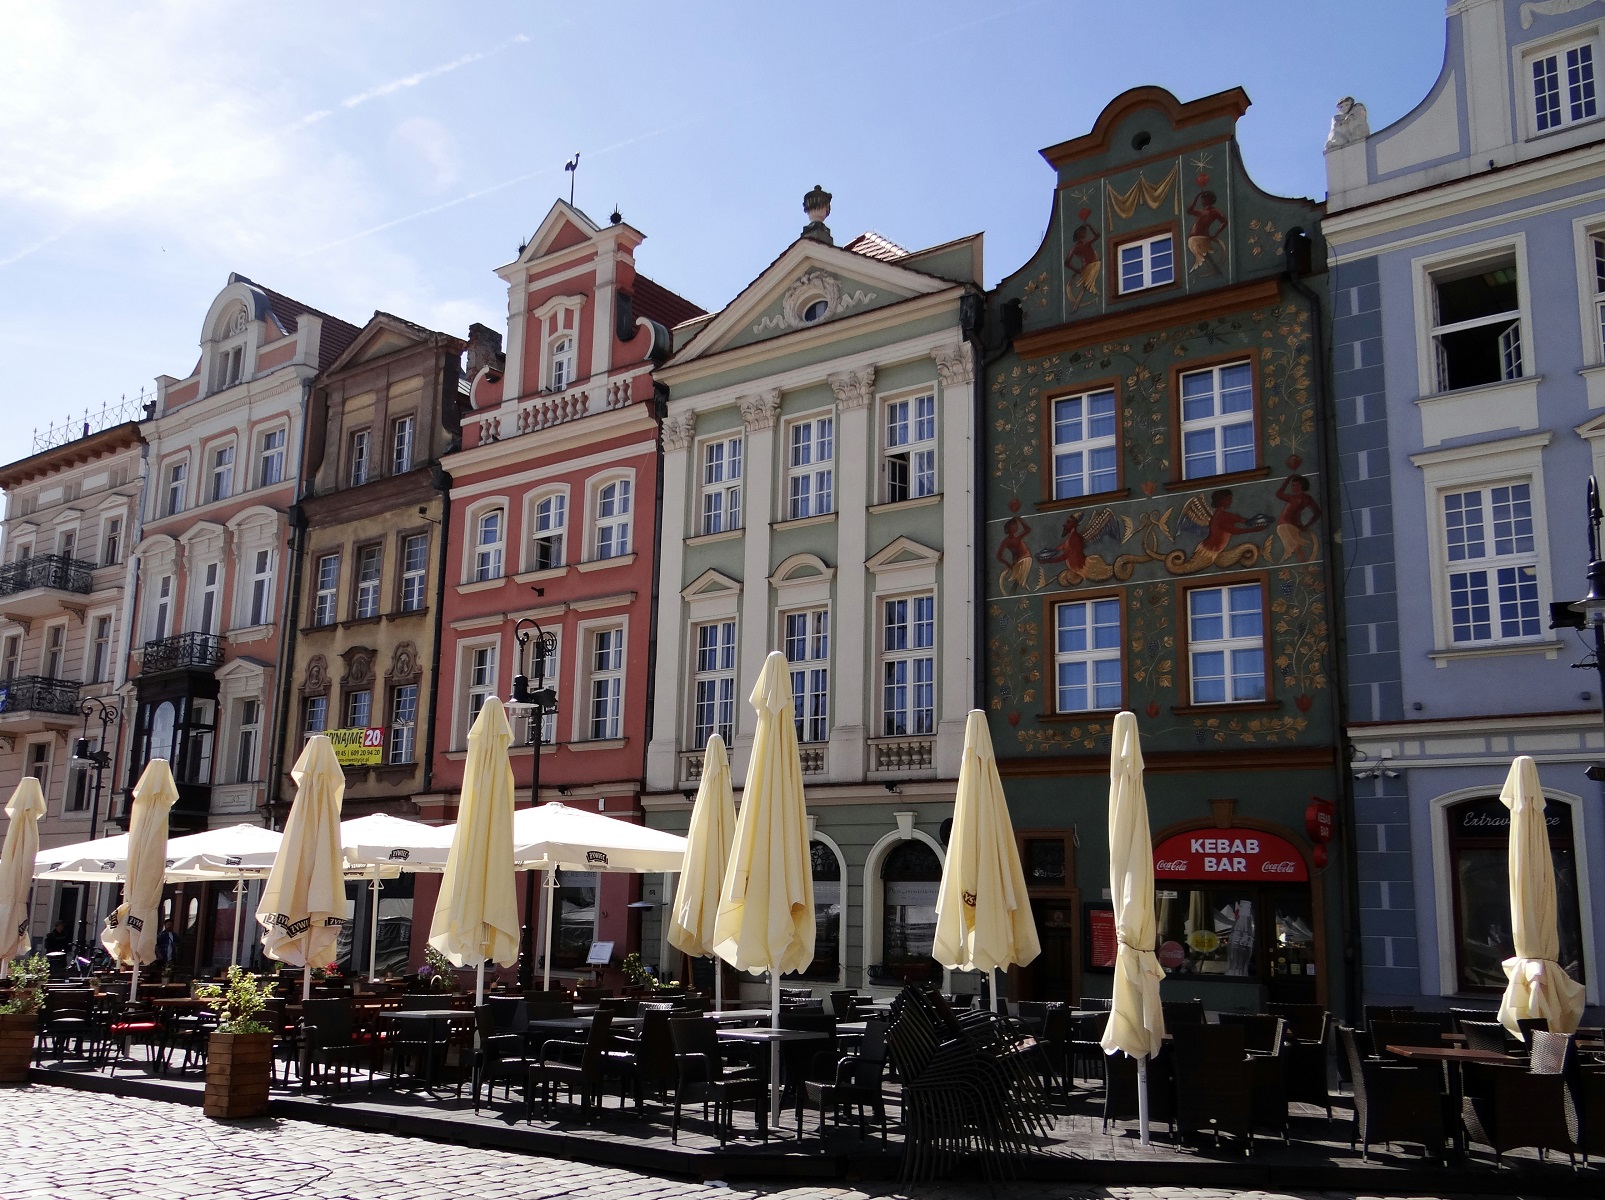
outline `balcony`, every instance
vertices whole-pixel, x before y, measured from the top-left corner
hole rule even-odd
[[[799,746],[799,756],[801,773],[806,776],[824,774],[827,766],[827,743],[804,743]],[[703,771],[705,753],[702,749],[679,753],[678,758],[679,766],[678,782],[680,786],[694,786],[699,785]]]
[[[212,671],[221,665],[223,658],[223,643],[220,635],[187,632],[175,636],[151,640],[144,644],[141,663],[141,675],[152,675],[183,670]]]
[[[81,720],[78,682],[41,676],[23,676],[0,682],[0,732],[11,734],[66,730],[75,727]]]
[[[934,769],[934,736],[924,736],[883,738],[870,740],[870,772],[872,776],[899,774],[931,773]]]
[[[58,613],[64,608],[83,608],[81,598],[91,592],[94,563],[61,555],[51,554],[30,556],[0,567],[0,617],[26,621]]]

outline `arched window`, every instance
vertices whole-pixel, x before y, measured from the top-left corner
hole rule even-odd
[[[595,556],[598,560],[624,556],[630,552],[630,521],[632,486],[630,479],[615,479],[597,488],[595,514]]]
[[[473,578],[476,582],[500,578],[503,573],[504,515],[500,508],[494,508],[479,514],[475,524],[475,552]]]
[[[550,343],[549,354],[548,387],[553,391],[563,390],[573,382],[575,374],[574,338],[566,334],[556,338]]]
[[[832,848],[816,838],[810,845],[810,851],[814,898],[816,937],[814,959],[804,974],[814,978],[837,979],[840,973],[842,929],[845,897],[840,861]]]
[[[936,905],[943,868],[935,852],[923,840],[911,839],[899,844],[885,855],[880,870],[882,893],[882,966],[897,970],[908,978],[934,976],[936,966],[931,958],[936,920]]]

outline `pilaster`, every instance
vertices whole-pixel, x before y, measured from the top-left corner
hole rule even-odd
[[[739,641],[738,708],[747,704],[747,691],[757,679],[772,642],[769,596],[770,522],[774,514],[775,437],[774,430],[780,412],[781,391],[777,388],[739,398],[738,405],[745,426],[743,576]],[[744,782],[753,740],[751,722],[739,722],[732,750],[732,774],[735,781]]]
[[[686,582],[683,578],[684,548],[688,499],[694,491],[690,475],[695,432],[695,414],[688,412],[669,416],[663,425],[663,509],[659,516],[661,545],[665,549],[659,567],[659,602],[655,688],[655,708],[646,762],[647,786],[653,790],[670,790],[678,784],[678,742],[688,696],[683,672],[683,640],[686,635],[685,616],[680,593]]]
[[[828,381],[836,397],[837,575],[834,611],[832,713],[827,777],[833,781],[854,782],[863,779],[866,765],[868,666],[874,659],[872,639],[866,641],[867,605],[867,509],[873,501],[874,435],[872,424],[875,370],[873,366],[861,370],[830,375]]]
[[[939,379],[938,408],[940,415],[942,516],[943,542],[939,581],[940,616],[936,635],[943,652],[938,657],[940,677],[935,766],[940,777],[956,776],[961,764],[964,734],[968,711],[979,704],[973,685],[975,656],[974,611],[974,518],[978,502],[973,466],[975,418],[980,398],[975,393],[974,349],[962,340],[956,346],[939,348],[933,352]]]

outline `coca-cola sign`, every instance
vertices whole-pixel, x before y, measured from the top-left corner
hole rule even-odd
[[[1279,836],[1257,830],[1229,829],[1206,829],[1171,836],[1155,847],[1155,879],[1206,881],[1242,881],[1296,882],[1308,880],[1308,869],[1303,854],[1290,842]]]

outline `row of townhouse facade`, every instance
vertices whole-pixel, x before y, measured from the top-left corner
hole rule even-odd
[[[470,727],[484,701],[526,678],[540,705],[515,714],[517,802],[559,802],[683,833],[711,735],[726,740],[739,802],[754,733],[748,693],[767,652],[789,657],[810,824],[818,939],[807,983],[889,990],[920,979],[973,988],[930,960],[930,943],[968,710],[987,711],[1044,953],[1008,984],[1022,998],[1107,994],[1115,951],[1104,826],[1110,730],[1116,711],[1135,711],[1144,740],[1167,993],[1216,1007],[1490,995],[1503,983],[1501,780],[1512,753],[1537,755],[1550,798],[1565,964],[1595,992],[1605,920],[1605,840],[1589,766],[1604,748],[1596,685],[1548,608],[1587,588],[1583,480],[1603,453],[1605,241],[1592,69],[1602,25],[1586,4],[1449,3],[1444,74],[1414,112],[1373,134],[1358,103],[1341,102],[1326,149],[1328,201],[1271,196],[1253,182],[1236,137],[1250,100],[1240,88],[1184,102],[1157,86],[1124,92],[1084,131],[1041,152],[1053,177],[1041,246],[988,288],[979,234],[913,252],[871,232],[836,245],[826,191],[806,194],[806,227],[722,309],[708,313],[637,271],[642,232],[558,201],[505,267],[506,335],[477,324],[459,338],[380,311],[360,329],[236,275],[209,307],[194,372],[160,380],[154,405],[0,469],[8,500],[0,581],[0,787],[27,770],[46,780],[49,845],[122,816],[127,789],[151,756],[172,760],[182,788],[175,826],[282,820],[305,735],[340,730],[349,812],[454,819]],[[554,966],[579,967],[596,941],[703,980],[665,941],[673,877],[563,873],[556,886]],[[380,892],[378,937],[386,963],[417,962],[435,881],[405,874]],[[194,887],[171,898],[193,964],[216,962],[234,899]],[[86,912],[86,898],[58,887],[35,903],[35,931]],[[99,698],[118,710],[98,772]],[[370,914],[352,892],[353,942],[366,944]]]

